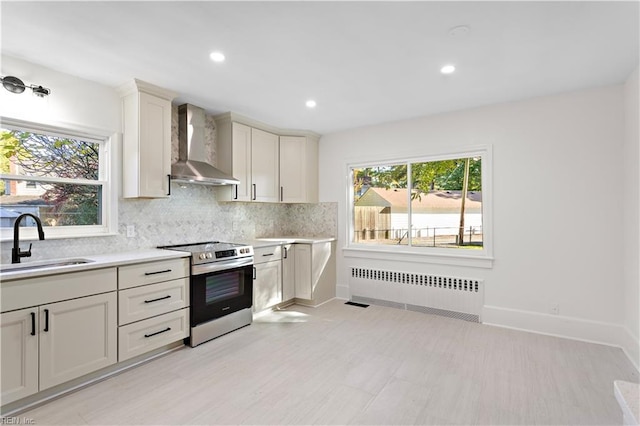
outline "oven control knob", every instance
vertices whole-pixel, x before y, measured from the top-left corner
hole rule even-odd
[[[206,257],[209,259],[211,259],[213,256],[214,255],[210,252],[206,254]]]
[[[201,253],[199,256],[199,259],[204,260],[206,258],[206,254],[205,253]]]

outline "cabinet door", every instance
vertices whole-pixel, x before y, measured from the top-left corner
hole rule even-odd
[[[117,358],[117,330],[116,291],[82,298],[40,306],[39,319],[40,337],[40,391],[108,366],[115,363]]]
[[[254,312],[258,312],[282,302],[281,285],[282,287],[281,261],[273,261],[254,265],[255,275],[253,293],[253,304]]]
[[[282,263],[282,300],[287,301],[293,299],[295,296],[295,252],[293,244],[287,244],[283,246]]]
[[[295,298],[308,299],[308,300],[312,299],[312,267],[311,244],[296,244],[295,255]]]
[[[38,340],[37,307],[0,314],[0,356],[1,396],[2,404],[7,404],[38,392]]]
[[[252,200],[266,202],[278,202],[280,198],[279,177],[279,136],[257,129],[252,129],[251,144],[252,151],[251,156],[251,165],[252,187],[253,195]]]
[[[140,125],[139,132],[139,197],[166,197],[169,192],[169,184],[168,177],[170,173],[171,153],[171,101],[141,92],[139,96],[140,107],[139,114]]]
[[[306,143],[306,137],[281,136],[280,139],[280,173],[281,201],[286,202],[307,202],[307,176]]]
[[[237,123],[232,123],[232,175],[236,178],[240,180],[240,184],[234,186],[231,198],[238,201],[250,201],[252,197],[252,186],[251,163],[252,159],[251,144],[251,139],[252,133],[250,127]]]

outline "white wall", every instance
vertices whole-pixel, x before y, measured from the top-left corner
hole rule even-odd
[[[348,258],[338,249],[338,295],[349,297],[348,266],[361,266],[395,270],[402,268],[414,272],[435,273],[458,276],[484,278],[486,287],[483,322],[619,345],[624,317],[623,304],[623,246],[622,205],[624,200],[622,163],[624,132],[623,86],[614,86],[372,126],[323,136],[320,143],[320,200],[338,202],[338,247],[346,245],[346,163],[364,155],[369,159],[427,155],[431,152],[480,145],[493,145],[493,191],[494,261],[491,269]],[[551,315],[551,305],[558,303],[560,315]]]
[[[640,125],[639,121],[640,111],[638,97],[639,89],[639,72],[637,68],[634,73],[630,76],[624,88],[625,116],[624,171],[623,217],[624,235],[624,270],[623,274],[624,284],[624,324],[627,340],[627,350],[636,366],[640,366],[640,318],[639,314],[640,308],[640,176]]]
[[[0,116],[9,117],[38,123],[65,127],[70,126],[105,131],[109,134],[121,131],[121,101],[116,91],[112,88],[97,83],[82,79],[12,57],[2,55],[0,68],[3,76],[14,76],[20,78],[27,85],[36,84],[51,89],[51,94],[44,98],[37,98],[28,88],[23,94],[13,94],[1,88],[0,92]]]

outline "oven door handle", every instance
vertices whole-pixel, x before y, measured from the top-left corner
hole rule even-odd
[[[212,272],[217,272],[240,267],[251,265],[253,265],[253,256],[246,257],[225,261],[215,262],[197,265],[192,266],[192,275],[201,275]]]

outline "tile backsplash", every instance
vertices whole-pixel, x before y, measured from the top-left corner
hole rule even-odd
[[[172,183],[171,197],[164,199],[121,199],[119,203],[119,235],[110,236],[22,242],[23,247],[33,244],[31,260],[84,256],[157,247],[163,245],[212,240],[229,241],[249,240],[258,237],[273,237],[287,235],[313,236],[337,236],[337,203],[295,204],[216,202],[215,187],[196,185],[181,185]],[[11,242],[2,242],[1,263],[10,263]],[[135,237],[126,238],[126,228],[130,225],[135,227]]]
[[[84,256],[156,247],[162,245],[213,240],[228,241],[250,240],[259,237],[274,237],[286,235],[294,235],[314,237],[325,236],[337,237],[337,203],[301,204],[254,203],[234,202],[216,202],[216,187],[197,185],[183,185],[172,182],[171,197],[161,199],[120,199],[118,207],[118,235],[109,236],[22,242],[23,249],[32,243],[33,247],[31,260]],[[208,158],[215,165],[215,123],[211,117],[207,117],[206,136],[209,149]],[[177,161],[177,107],[173,107],[172,123],[172,159]],[[12,242],[2,242],[0,263],[10,263]],[[127,225],[135,228],[135,237],[126,237]]]

